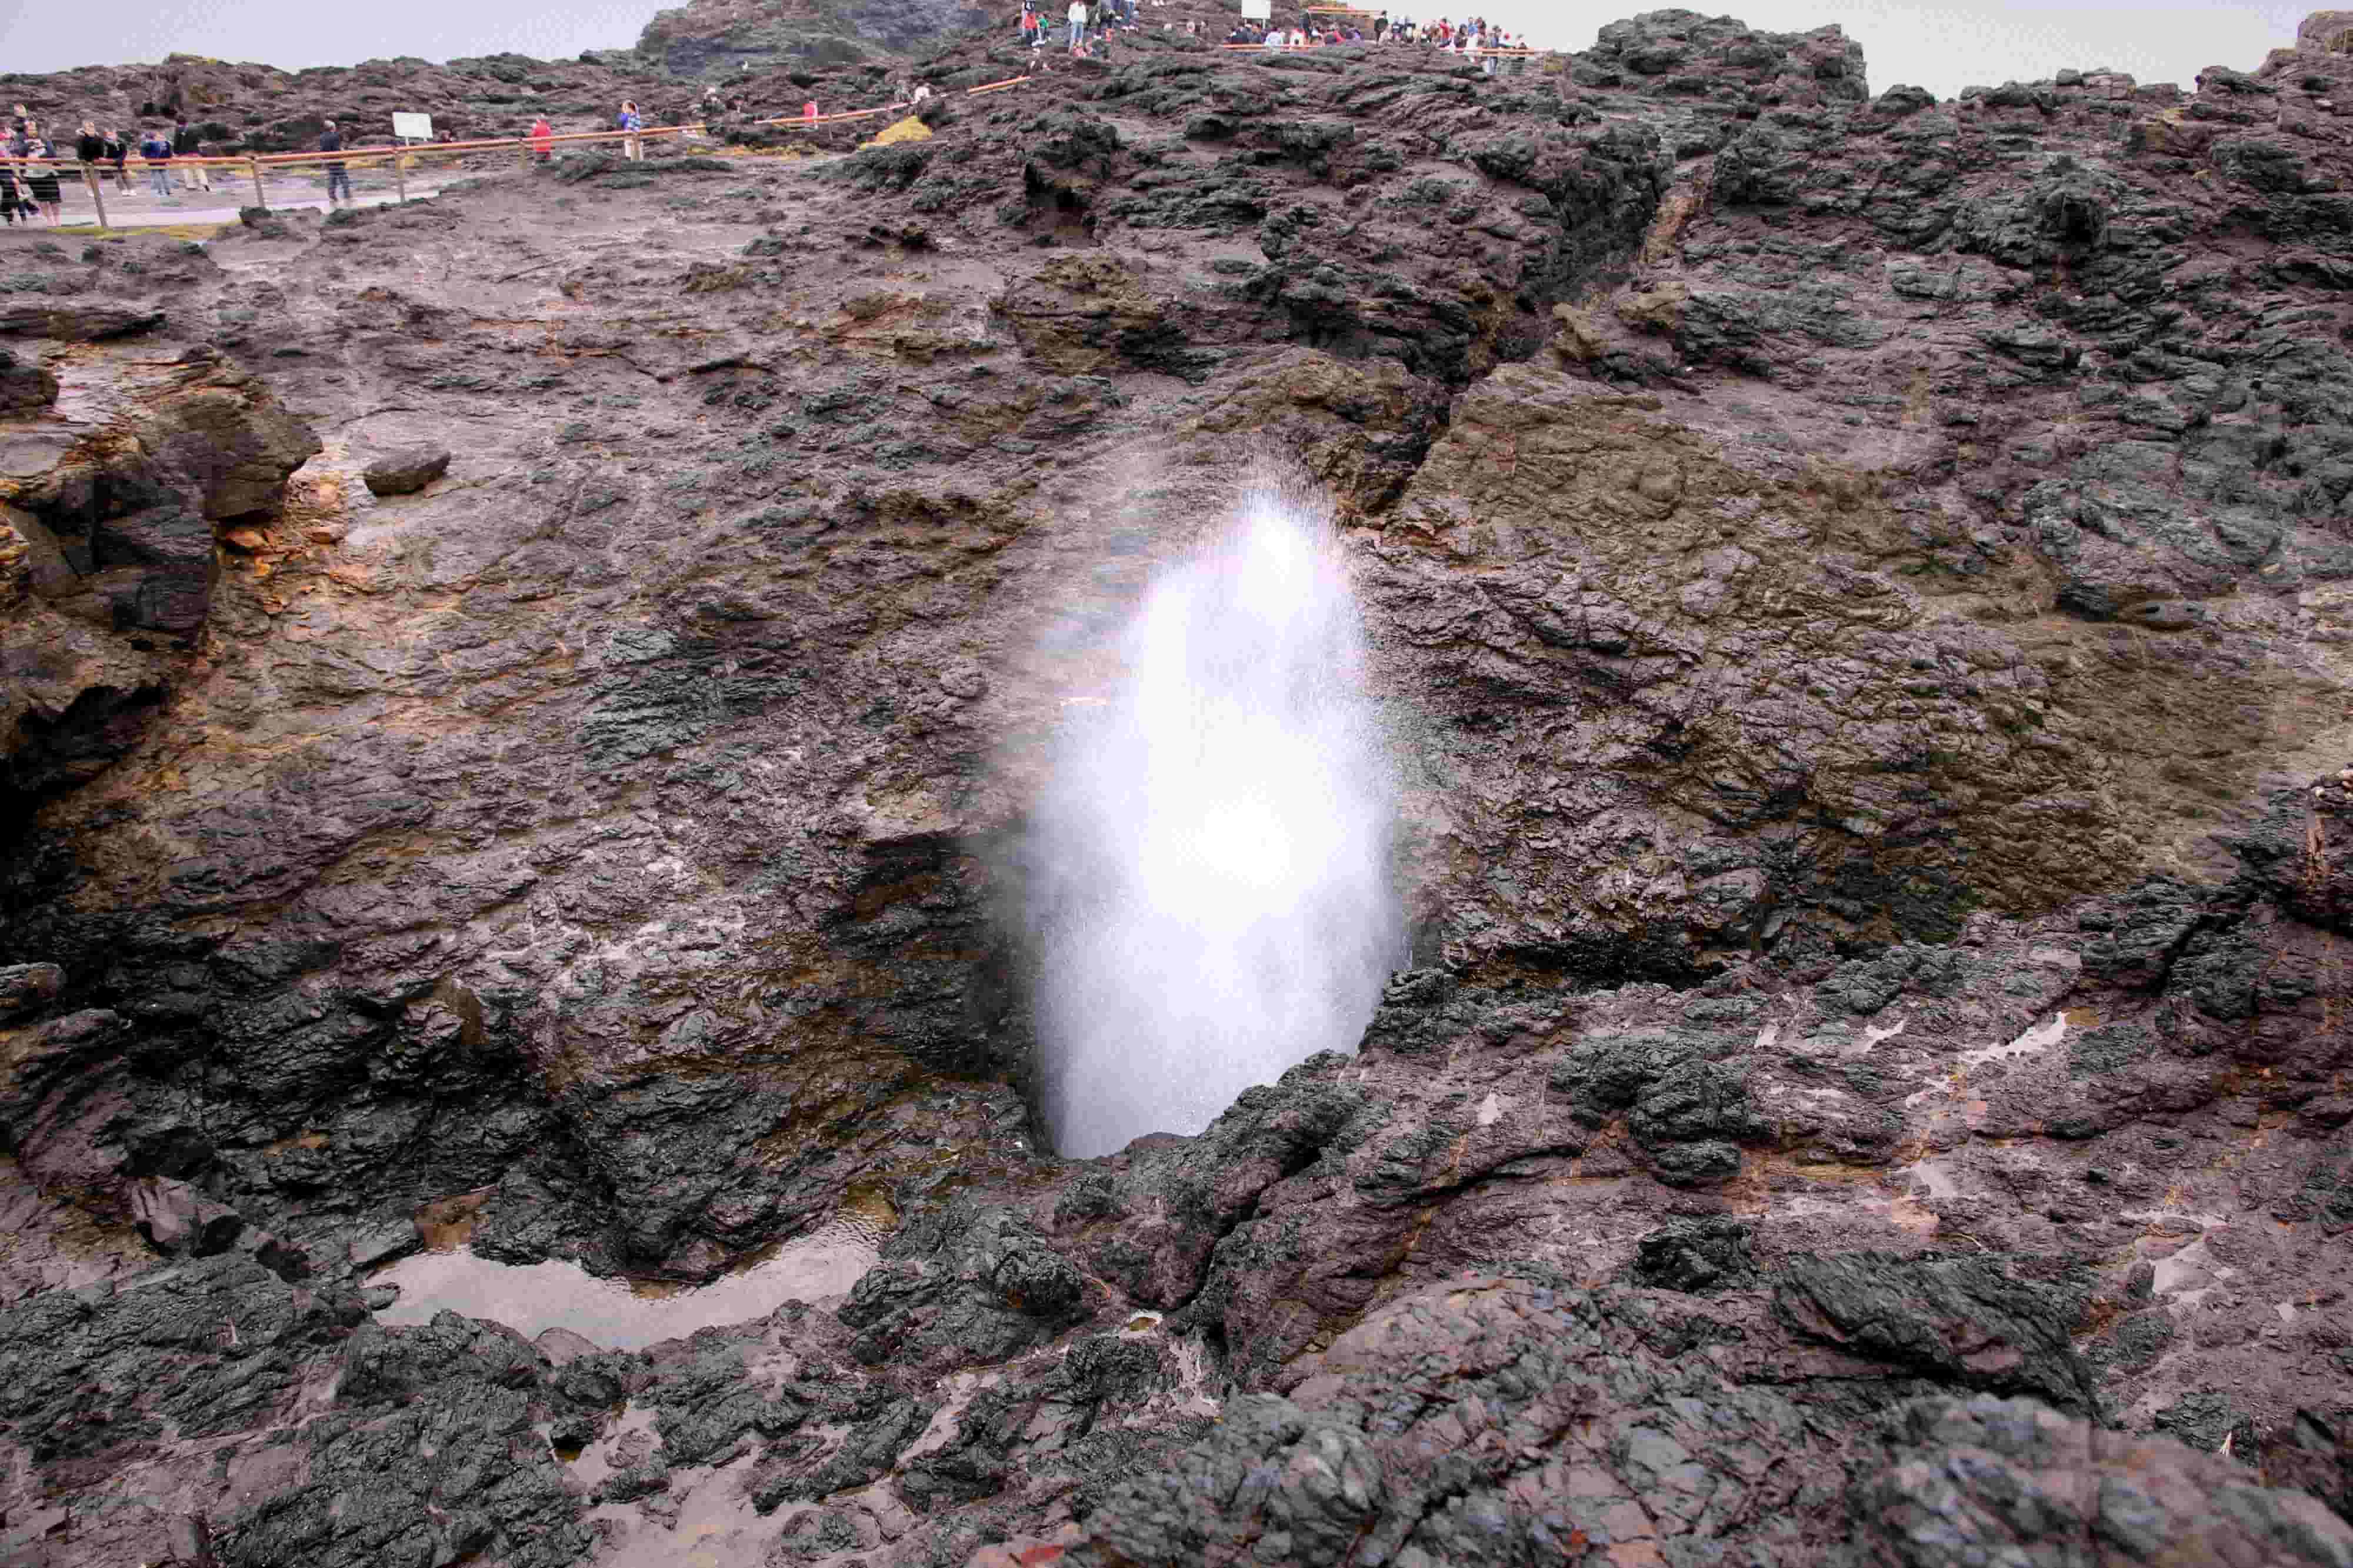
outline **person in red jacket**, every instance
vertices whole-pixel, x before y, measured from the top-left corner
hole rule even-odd
[[[536,163],[547,163],[552,156],[553,140],[552,126],[543,113],[536,118],[529,132],[533,159]]]
[[[806,121],[815,121],[819,118],[818,103],[814,100],[810,100],[805,103],[803,113],[803,117]]]

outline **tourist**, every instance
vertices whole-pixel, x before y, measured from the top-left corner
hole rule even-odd
[[[0,163],[0,220],[5,220],[5,226],[15,226],[20,204],[19,189],[13,166],[5,163]],[[31,223],[30,209],[26,207],[26,223]]]
[[[141,148],[142,157],[147,161],[154,195],[164,203],[174,203],[170,175],[170,164],[173,155],[172,142],[156,129],[150,128],[143,136]]]
[[[207,170],[200,160],[201,137],[182,117],[176,121],[173,139],[173,149],[175,158],[182,161],[179,164],[183,191],[202,190],[208,193],[213,189]]]
[[[545,163],[552,159],[554,128],[543,112],[537,116],[530,129],[530,135],[533,157],[535,163]]]
[[[633,99],[622,101],[617,119],[617,129],[624,132],[623,150],[625,159],[638,160],[642,158],[642,141],[637,133],[641,130],[643,121]]]
[[[86,120],[82,124],[76,144],[76,157],[84,166],[86,178],[94,185],[98,178],[98,169],[107,157],[108,143],[99,132],[94,121]]]
[[[27,184],[32,202],[47,219],[52,227],[61,224],[61,193],[58,168],[53,162],[32,164],[27,171]],[[54,146],[46,140],[36,139],[31,142],[33,158],[54,160],[57,154]]]
[[[1067,14],[1069,36],[1068,42],[1071,53],[1079,54],[1084,46],[1088,8],[1086,0],[1071,0]]]
[[[821,117],[817,100],[811,100],[805,102],[802,116],[804,122],[809,124],[816,124]]]
[[[1029,0],[1025,0],[1019,15],[1019,32],[1022,42],[1028,47],[1035,48],[1041,43],[1039,18]]]
[[[327,178],[327,198],[332,207],[336,205],[339,189],[343,201],[354,203],[344,162],[335,158],[325,164]],[[343,144],[336,122],[331,120],[326,121],[317,147],[320,152],[331,153],[343,152]]]
[[[132,187],[127,171],[127,161],[132,150],[130,140],[115,129],[110,128],[105,133],[106,157],[112,165],[117,187],[121,192],[129,193]]]

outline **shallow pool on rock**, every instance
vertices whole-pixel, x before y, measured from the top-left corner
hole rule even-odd
[[[755,1321],[790,1300],[814,1301],[843,1295],[879,1258],[881,1229],[860,1220],[839,1220],[737,1272],[698,1287],[596,1277],[567,1260],[520,1265],[502,1264],[463,1248],[412,1254],[368,1279],[369,1286],[397,1286],[398,1299],[375,1315],[385,1326],[420,1326],[442,1310],[502,1323],[534,1340],[549,1330],[565,1330],[606,1349],[635,1350],[708,1328]]]

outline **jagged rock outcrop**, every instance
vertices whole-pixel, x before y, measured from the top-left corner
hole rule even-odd
[[[22,811],[31,799],[96,775],[137,740],[146,718],[183,670],[206,623],[216,571],[217,534],[280,510],[286,480],[320,446],[258,377],[204,344],[157,357],[137,338],[164,325],[163,300],[215,274],[206,259],[173,241],[144,240],[79,266],[16,275],[40,302],[0,321],[0,330],[31,334],[12,353],[40,384],[45,395],[0,421],[0,643],[8,678],[0,684],[0,795]],[[56,372],[37,359],[42,337],[57,344],[130,338],[134,341],[77,355],[74,403],[59,407]]]
[[[685,5],[658,12],[636,45],[638,58],[679,77],[726,81],[754,72],[790,67],[823,67],[924,51],[955,36],[1000,21],[986,8],[962,0],[797,0],[780,5],[772,0],[691,0]]]
[[[2316,16],[2295,49],[2182,91],[2076,68],[1962,97],[1868,89],[1853,43],[1665,11],[1608,26],[1592,52],[1498,75],[1418,50],[1240,57],[1149,28],[997,97],[957,93],[1023,68],[1007,28],[924,57],[930,137],[793,162],[572,155],[420,206],[232,233],[202,262],[158,241],[30,266],[0,437],[14,779],[29,798],[0,887],[0,1509],[32,1561],[586,1561],[697,1542],[726,1561],[907,1563],[1840,1561],[2348,1561],[2353,1395],[2344,935],[2347,350],[2343,26]],[[1065,706],[1095,696],[1150,572],[1214,528],[1254,460],[1301,470],[1333,492],[1398,747],[1411,949],[1354,1056],[1315,1057],[1193,1137],[1064,1163],[1027,1111],[1029,962],[1002,927],[1021,815]],[[378,1268],[425,1245],[689,1285],[861,1205],[902,1217],[854,1289],[640,1352],[446,1315],[387,1328]],[[375,498],[370,466],[427,443],[456,458],[425,489]],[[882,80],[871,62],[802,69],[827,97]]]

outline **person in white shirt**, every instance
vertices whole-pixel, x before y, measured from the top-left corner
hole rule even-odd
[[[1074,50],[1083,46],[1088,8],[1086,0],[1072,0],[1068,11],[1070,44]]]

